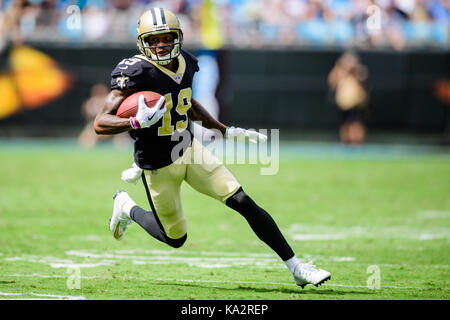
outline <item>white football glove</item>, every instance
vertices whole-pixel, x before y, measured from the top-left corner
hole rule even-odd
[[[258,139],[262,142],[268,141],[267,140],[267,136],[258,132],[251,130],[247,130],[242,128],[228,127],[227,126],[226,133],[226,138],[232,139],[235,137],[248,137],[250,142],[255,143],[255,145],[258,141]]]
[[[147,128],[159,121],[166,111],[166,107],[160,109],[161,105],[165,102],[165,97],[163,96],[159,99],[156,105],[152,108],[150,108],[146,105],[144,95],[139,95],[139,101],[138,110],[135,118],[139,122],[140,128]]]
[[[132,168],[127,169],[122,172],[122,175],[121,180],[124,180],[122,181],[132,183],[136,184],[141,176],[143,170],[136,165],[136,163],[133,163]]]

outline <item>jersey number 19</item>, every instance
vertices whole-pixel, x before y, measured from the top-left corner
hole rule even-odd
[[[177,113],[185,119],[177,121],[175,124],[172,124],[171,110],[173,107],[171,92],[165,95],[165,105],[167,109],[163,117],[162,125],[158,129],[158,136],[173,135],[175,126],[179,132],[184,131],[187,127],[188,121],[187,112],[191,106],[191,99],[192,93],[191,88],[185,88],[180,91],[178,95],[178,103],[175,109]]]

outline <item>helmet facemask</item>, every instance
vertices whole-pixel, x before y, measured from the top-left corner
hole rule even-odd
[[[180,54],[183,37],[182,30],[163,30],[165,31],[157,32],[145,33],[138,36],[138,46],[140,50],[146,57],[155,62],[163,66],[168,64]],[[152,46],[147,42],[147,38],[153,35],[163,34],[166,33],[170,33],[174,34],[174,40],[173,44],[156,46]],[[156,53],[156,49],[162,47],[169,47],[167,46],[173,47],[168,54],[163,56],[158,56],[157,54],[152,52],[152,48]]]

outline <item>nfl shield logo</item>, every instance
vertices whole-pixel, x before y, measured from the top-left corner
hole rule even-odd
[[[174,78],[175,82],[179,84],[181,81],[181,76],[180,75],[176,75]]]

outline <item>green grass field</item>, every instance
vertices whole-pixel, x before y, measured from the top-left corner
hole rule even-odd
[[[258,240],[242,217],[220,203],[197,193],[185,183],[183,190],[184,208],[188,222],[188,240],[181,249],[173,249],[151,238],[136,224],[131,225],[123,241],[114,241],[107,227],[113,204],[112,195],[119,189],[126,189],[140,206],[149,207],[142,184],[126,184],[120,180],[120,172],[132,164],[131,151],[118,151],[106,145],[91,151],[80,150],[74,143],[0,143],[0,299],[209,299],[213,300],[248,299],[264,300],[329,299],[450,299],[450,158],[448,153],[396,153],[382,147],[374,151],[369,148],[348,149],[338,146],[320,146],[316,149],[291,146],[282,155],[278,175],[260,176],[258,166],[233,165],[229,167],[255,201],[271,214],[299,257],[331,272],[332,279],[319,288],[308,286],[304,289],[296,286],[287,268],[269,248]],[[372,286],[378,274],[380,289]],[[76,283],[77,270],[80,276],[79,290]]]

